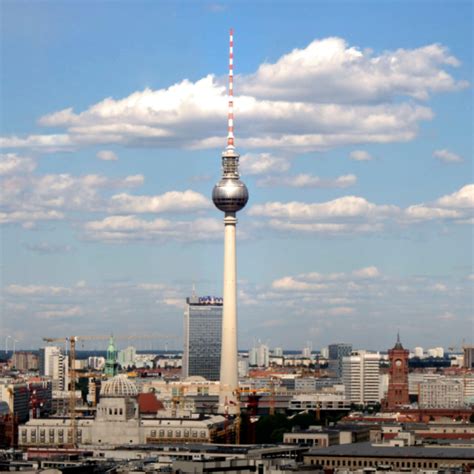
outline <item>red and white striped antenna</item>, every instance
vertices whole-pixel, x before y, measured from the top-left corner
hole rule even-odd
[[[227,144],[227,148],[234,148],[234,125],[233,102],[233,30],[231,27],[229,38],[229,66],[228,89],[228,129]]]

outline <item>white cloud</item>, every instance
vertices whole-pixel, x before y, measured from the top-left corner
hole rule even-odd
[[[4,154],[0,154],[0,176],[16,174],[21,173],[30,173],[36,168],[36,164],[34,160],[28,157],[20,156],[14,153],[8,153]]]
[[[66,287],[49,286],[41,285],[24,285],[12,284],[6,287],[6,292],[11,295],[20,296],[51,296],[66,295],[71,293],[71,289]]]
[[[449,195],[444,196],[440,198],[436,201],[436,204],[442,207],[456,209],[474,209],[474,184],[470,184],[464,186],[459,190]]]
[[[439,315],[437,319],[443,321],[453,321],[457,319],[455,315],[451,312],[445,312],[440,315]]]
[[[210,200],[201,194],[191,190],[187,190],[183,192],[172,191],[156,196],[136,196],[123,193],[112,196],[110,202],[110,207],[112,212],[135,213],[153,213],[172,212],[195,211],[209,208],[211,205]]]
[[[380,273],[376,266],[369,266],[371,267],[367,267],[356,270],[353,273],[354,276],[359,278],[366,279],[376,278],[380,276]]]
[[[426,206],[421,204],[410,206],[404,211],[406,217],[411,220],[416,221],[422,221],[438,219],[451,218],[456,218],[461,217],[461,213],[455,210],[444,209],[433,207]]]
[[[467,224],[472,223],[474,206],[474,185],[466,185],[458,191],[440,198],[431,203],[416,204],[403,209],[393,205],[379,205],[372,203],[361,197],[353,196],[344,196],[331,201],[316,203],[308,203],[295,201],[286,203],[278,202],[269,202],[253,205],[247,213],[252,216],[267,218],[267,221],[259,221],[257,227],[283,232],[306,234],[325,234],[329,235],[346,234],[379,233],[389,228],[404,227],[428,221],[450,221],[457,224]]]
[[[327,312],[329,315],[336,316],[341,316],[353,314],[355,312],[354,308],[342,306],[343,307],[336,307],[328,309]]]
[[[449,289],[448,288],[445,284],[441,283],[437,283],[431,286],[430,287],[431,290],[437,292],[445,292]]]
[[[118,158],[117,154],[112,151],[108,150],[102,150],[98,152],[96,156],[101,160],[106,161],[116,161],[119,159]]]
[[[49,221],[60,220],[64,219],[65,215],[61,212],[56,211],[52,210],[51,211],[31,210],[27,210],[23,211],[18,211],[0,212],[0,224],[22,223],[25,228],[34,228],[34,222],[41,221]]]
[[[243,174],[248,175],[274,174],[279,173],[283,173],[289,170],[291,165],[290,160],[288,157],[275,156],[269,153],[262,153],[256,154],[248,153],[241,156],[240,159],[241,170]]]
[[[274,281],[272,284],[272,287],[279,290],[290,291],[294,290],[299,291],[314,291],[323,289],[327,288],[327,285],[319,283],[311,283],[295,279],[295,278],[288,276]]]
[[[32,243],[22,243],[23,247],[33,252],[43,255],[57,254],[68,253],[72,251],[73,249],[71,245],[55,244],[50,242],[42,241],[44,242]]]
[[[261,227],[269,228],[278,232],[285,232],[305,234],[321,234],[326,235],[372,233],[383,231],[383,225],[378,223],[363,224],[345,223],[326,223],[316,222],[310,223],[292,222],[276,219],[271,219]]]
[[[36,316],[42,319],[69,318],[80,316],[83,314],[83,310],[79,305],[71,306],[65,306],[59,305],[58,309],[54,309],[41,311],[36,312]]]
[[[270,176],[257,181],[257,186],[263,187],[284,186],[299,188],[346,188],[354,185],[357,181],[357,177],[351,174],[340,176],[334,179],[325,179],[308,174],[300,174],[293,176]]]
[[[388,205],[376,205],[363,198],[355,196],[346,196],[322,203],[315,203],[291,202],[287,203],[273,202],[255,205],[249,210],[249,214],[253,216],[260,216],[282,218],[287,218],[297,220],[318,220],[334,218],[351,218],[358,217],[377,218],[395,214],[399,211],[399,207]]]
[[[433,118],[430,108],[415,103],[412,99],[425,100],[435,93],[457,90],[466,86],[466,82],[456,80],[445,70],[460,64],[442,45],[434,44],[417,49],[389,51],[378,55],[349,45],[340,37],[314,41],[303,49],[297,49],[283,56],[274,64],[262,64],[255,74],[237,76],[240,94],[235,100],[237,146],[252,148],[280,148],[286,151],[324,150],[339,146],[412,140],[416,136],[419,122]],[[96,144],[115,144],[135,146],[204,148],[224,146],[224,137],[209,132],[220,129],[226,118],[226,88],[224,82],[209,75],[195,82],[184,80],[166,89],[137,91],[122,99],[107,98],[78,114],[71,107],[40,117],[39,125],[65,128],[62,134],[2,137],[0,144],[7,148],[38,148],[44,150],[67,149]],[[258,171],[258,165],[251,164],[249,169]]]
[[[106,200],[100,192],[117,188],[131,188],[141,185],[144,179],[142,175],[133,175],[120,179],[112,179],[102,176],[93,174],[76,177],[69,174],[49,174],[40,176],[28,175],[19,175],[7,177],[1,181],[0,196],[0,204],[3,210],[0,214],[0,223],[7,223],[22,222],[31,224],[37,221],[54,220],[59,220],[65,217],[64,211],[97,211],[106,208]]]
[[[86,239],[121,243],[129,241],[150,240],[159,240],[206,241],[221,238],[222,230],[222,223],[216,219],[198,219],[191,221],[174,221],[163,219],[145,220],[130,215],[128,216],[110,216],[98,221],[93,221],[87,222],[84,226],[84,235]]]
[[[260,66],[256,73],[245,78],[240,87],[244,93],[258,97],[285,100],[344,103],[389,101],[398,96],[408,96],[425,101],[432,93],[455,90],[467,86],[466,81],[455,81],[442,67],[447,66],[455,67],[459,65],[459,61],[448,53],[447,49],[441,45],[434,44],[411,50],[401,49],[390,51],[374,56],[371,51],[349,46],[343,39],[335,37],[312,41],[305,49],[296,49],[280,58],[274,65],[266,63]]]
[[[440,149],[433,152],[433,156],[443,162],[448,163],[459,163],[463,161],[462,157],[461,156],[446,149]]]
[[[350,153],[350,159],[357,161],[368,161],[373,160],[373,158],[367,151],[361,150],[355,150]]]
[[[287,276],[273,281],[272,288],[285,291],[316,291],[329,289],[329,285],[340,285],[344,282],[349,285],[353,285],[352,280],[366,280],[375,279],[381,277],[379,270],[374,266],[367,267],[355,270],[349,273],[331,273],[325,274],[317,272],[313,272],[301,274],[294,276]]]

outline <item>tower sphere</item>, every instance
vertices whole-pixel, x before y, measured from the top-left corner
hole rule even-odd
[[[247,187],[240,179],[223,177],[213,188],[212,197],[215,206],[220,210],[224,212],[236,212],[244,208],[248,201],[249,195]]]

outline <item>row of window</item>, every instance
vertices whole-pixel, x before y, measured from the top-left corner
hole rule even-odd
[[[381,460],[368,460],[324,459],[311,459],[310,464],[323,464],[324,467],[335,467],[339,466],[354,467],[376,467],[381,464]],[[390,465],[391,468],[438,468],[438,462],[414,461],[396,461],[394,462],[388,461],[382,464]]]
[[[113,408],[115,409],[109,408],[98,408],[98,411],[104,414],[115,415],[123,415],[123,409],[121,408]]]
[[[72,430],[70,429],[66,430],[62,429],[57,430],[50,428],[49,430],[43,429],[39,429],[39,435],[37,434],[37,430],[30,430],[30,441],[33,443],[39,442],[45,444],[46,442],[46,434],[48,434],[48,443],[53,445],[56,441],[58,444],[65,442],[65,433],[67,436],[67,442],[72,442]],[[28,441],[28,430],[24,429],[21,432],[21,442],[25,445]],[[78,429],[77,432],[77,440],[80,441],[82,440],[82,430]]]
[[[196,430],[167,430],[161,429],[159,430],[150,430],[150,438],[157,438],[157,433],[159,438],[182,438],[180,437],[189,438],[207,438],[207,433],[204,429],[199,432]]]

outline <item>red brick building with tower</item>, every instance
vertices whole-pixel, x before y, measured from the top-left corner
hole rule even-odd
[[[398,334],[397,341],[394,347],[388,351],[390,365],[389,372],[389,382],[387,396],[384,402],[384,408],[387,410],[392,410],[403,405],[409,405],[408,366],[409,351],[403,348]]]

